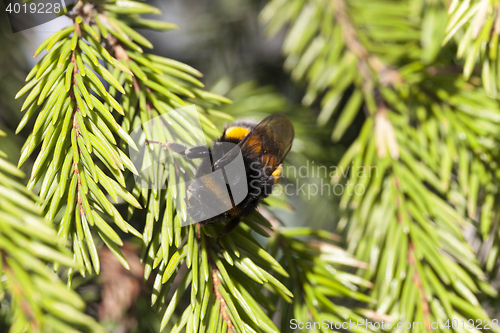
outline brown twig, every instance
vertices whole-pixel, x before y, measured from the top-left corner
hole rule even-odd
[[[354,25],[348,15],[346,9],[346,4],[344,0],[332,0],[335,11],[335,18],[341,27],[346,47],[359,58],[358,67],[366,84],[370,84],[373,79],[369,68],[378,73],[380,83],[384,85],[389,86],[402,82],[402,79],[398,71],[386,65],[376,56],[370,53],[364,46],[359,39]]]
[[[345,0],[332,0],[335,11],[335,16],[336,20],[341,27],[346,47],[350,51],[358,58],[358,70],[361,75],[363,80],[362,84],[363,90],[370,93],[373,92],[376,85],[372,74],[372,70],[378,74],[378,82],[385,86],[392,86],[403,82],[403,79],[398,71],[382,62],[377,56],[370,53],[360,41],[353,23],[347,13]],[[377,139],[377,151],[380,158],[384,158],[388,147],[392,159],[399,159],[399,150],[394,130],[391,123],[387,117],[387,109],[380,95],[375,94],[377,107],[375,130]]]
[[[222,295],[220,292],[219,288],[218,288],[222,283],[219,278],[218,274],[218,270],[212,263],[212,277],[214,290],[216,297],[216,299],[220,301],[220,312],[222,315],[223,320],[227,322],[228,324],[228,333],[233,333],[233,328],[234,326],[227,312],[227,304]]]
[[[75,49],[71,53],[70,60],[73,64],[73,72],[71,75],[72,88],[71,86],[69,93],[71,101],[74,103],[74,108],[72,118],[73,124],[72,126],[76,133],[77,140],[81,135],[77,119],[77,113],[81,112],[78,107],[74,93],[74,87],[78,85],[74,76],[79,72],[76,60],[75,53],[78,48],[78,44]],[[82,186],[81,177],[77,162],[73,160],[73,166],[75,175],[77,175],[77,203],[79,207],[81,216],[86,216],[86,214],[83,205],[81,191],[82,193]],[[79,39],[81,39],[82,35],[80,26],[74,18],[75,32],[77,34]],[[81,155],[81,151],[78,146],[78,154]]]
[[[1,269],[6,272],[9,277],[10,275],[10,281],[11,283],[10,288],[13,294],[17,295],[18,302],[20,307],[26,318],[30,323],[31,327],[35,329],[35,330],[40,328],[40,322],[36,318],[32,307],[30,303],[27,299],[27,296],[24,291],[24,288],[18,279],[14,279],[15,273],[14,271],[8,263],[8,255],[5,251],[1,251],[1,255],[2,259]]]
[[[426,297],[423,287],[420,275],[417,269],[415,269],[412,279],[413,282],[416,286],[419,291],[421,304],[422,306],[422,310],[424,321],[424,329],[428,330],[432,330],[429,324],[429,304]],[[412,266],[416,266],[416,260],[414,250],[414,244],[410,240],[408,256],[408,261]]]

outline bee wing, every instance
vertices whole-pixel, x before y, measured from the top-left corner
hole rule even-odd
[[[263,169],[266,175],[270,176],[274,171],[282,162],[290,150],[294,136],[294,131],[293,126],[288,117],[282,114],[276,114],[267,117],[254,127],[250,133],[237,145],[215,163],[213,168],[218,169],[233,160],[241,151],[242,155],[258,162],[259,169]]]

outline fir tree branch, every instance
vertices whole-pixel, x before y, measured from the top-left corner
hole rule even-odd
[[[63,264],[73,268],[79,267],[73,261],[70,252],[64,248],[65,240],[57,236],[55,232],[47,222],[40,217],[41,211],[37,204],[41,200],[27,189],[16,179],[25,176],[20,171],[0,157],[0,252],[1,298],[11,308],[13,320],[9,332],[38,332],[42,331],[65,332],[104,332],[103,328],[92,318],[83,313],[85,304],[73,290],[66,288],[59,278],[46,264],[51,261]]]
[[[402,79],[398,72],[385,64],[375,55],[371,54],[363,45],[359,39],[354,25],[350,19],[346,11],[346,4],[344,0],[332,0],[336,20],[342,28],[343,37],[347,48],[356,55],[360,62],[358,65],[361,74],[364,78],[365,84],[373,85],[371,82],[373,79],[368,67],[377,72],[381,84],[388,86],[400,83]]]
[[[377,300],[376,311],[392,315],[394,320],[429,322],[437,320],[443,323],[454,318],[487,318],[486,312],[478,306],[477,297],[485,294],[493,297],[497,293],[489,286],[472,249],[463,236],[462,229],[474,223],[471,219],[481,219],[481,229],[486,238],[491,224],[490,208],[497,191],[496,163],[494,163],[497,123],[486,125],[484,118],[496,118],[498,105],[472,84],[466,87],[464,81],[451,74],[427,65],[439,55],[440,36],[444,36],[443,20],[429,28],[427,20],[436,20],[445,13],[441,4],[423,6],[417,10],[408,10],[409,2],[400,2],[397,10],[394,3],[358,1],[348,2],[353,14],[347,16],[347,3],[335,2],[332,7],[311,1],[271,1],[261,14],[270,31],[276,31],[287,22],[294,22],[282,47],[287,57],[285,67],[292,68],[292,79],[307,81],[308,87],[303,102],[309,104],[320,98],[322,110],[318,117],[319,124],[326,124],[336,110],[341,113],[336,122],[332,137],[338,140],[363,106],[370,111],[361,131],[338,165],[338,169],[349,174],[347,181],[336,174],[332,180],[346,185],[340,204],[346,211],[339,225],[340,229],[348,227],[348,247],[360,260],[369,262],[370,267],[362,276],[375,284],[370,295]],[[383,72],[376,72],[382,67],[368,62],[371,53],[391,67],[397,68],[401,79],[390,87],[384,84]],[[369,71],[361,69],[355,73],[355,61],[344,55],[345,48],[368,65],[378,78],[372,86],[366,86]],[[370,176],[358,175],[360,168],[372,170],[373,166],[378,174]],[[485,215],[480,216],[478,207],[483,196],[489,199],[483,203]],[[482,109],[492,110],[490,115],[479,115],[471,110]],[[406,31],[398,40],[390,29]],[[414,44],[414,36],[418,36],[423,44]],[[355,194],[355,186],[360,186],[365,190]]]
[[[43,208],[47,218],[53,221],[65,203],[64,215],[58,226],[59,234],[65,238],[71,237],[76,260],[80,265],[80,274],[100,270],[99,260],[90,227],[96,228],[102,240],[119,258],[122,264],[128,266],[118,247],[123,242],[101,215],[107,216],[125,233],[131,232],[139,236],[138,232],[122,218],[118,211],[104,193],[108,193],[116,202],[118,195],[139,208],[139,203],[127,191],[123,171],[127,168],[136,173],[130,160],[116,144],[114,134],[130,143],[131,139],[112,116],[112,110],[123,113],[122,107],[107,91],[97,75],[103,77],[110,85],[124,92],[110,72],[100,64],[99,60],[106,61],[119,70],[129,71],[107,52],[99,43],[101,36],[96,32],[97,26],[91,27],[88,15],[89,5],[79,2],[71,13],[73,24],[50,37],[36,50],[35,57],[44,49],[50,50],[28,75],[29,84],[18,93],[18,98],[32,88],[22,109],[29,108],[17,131],[26,125],[27,121],[38,110],[38,105],[42,105],[33,131],[25,145],[20,162],[21,166],[31,154],[38,144],[42,142],[42,148],[35,162],[28,187],[33,188],[37,183],[42,182],[40,194],[45,201]]]
[[[498,4],[488,1],[462,1],[456,0],[451,3],[448,11],[449,15],[448,24],[446,28],[446,37],[444,38],[443,45],[453,39],[458,46],[457,55],[459,59],[464,59],[463,73],[465,79],[470,79],[476,69],[476,64],[480,64],[481,70],[482,85],[489,97],[498,98],[498,40],[500,32],[500,26],[499,9]],[[466,31],[461,31],[463,27]]]

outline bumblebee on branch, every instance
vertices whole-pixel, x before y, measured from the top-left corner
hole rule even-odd
[[[195,223],[212,226],[217,223],[226,223],[217,239],[235,228],[243,218],[256,209],[261,200],[270,195],[282,172],[282,162],[290,150],[294,136],[294,130],[291,121],[284,114],[276,114],[267,117],[258,124],[242,121],[234,122],[225,129],[221,137],[217,139],[208,147],[203,145],[187,148],[178,143],[172,142],[145,141],[149,144],[158,144],[167,149],[188,159],[202,159],[195,174],[195,179],[189,184],[185,201],[189,218]]]

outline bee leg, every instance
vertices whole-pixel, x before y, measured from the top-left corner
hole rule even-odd
[[[185,152],[185,156],[189,159],[200,158],[208,157],[210,153],[209,147],[201,145],[200,146],[196,146],[188,148]]]
[[[216,242],[218,244],[221,249],[223,249],[223,248],[220,243],[220,240],[222,236],[226,235],[232,231],[232,230],[238,226],[241,220],[240,218],[235,218],[231,220],[223,227],[223,228],[217,237]]]
[[[146,144],[157,144],[163,147],[163,148],[184,156],[189,159],[201,158],[209,156],[210,151],[208,147],[203,145],[187,148],[179,143],[171,142],[165,142],[167,143],[157,141],[149,140],[145,140]]]
[[[146,139],[146,144],[157,144],[161,146],[165,149],[169,150],[175,153],[180,154],[186,156],[186,152],[187,148],[182,145],[174,142],[165,142],[167,143],[157,141],[147,140]]]
[[[212,228],[216,227],[215,226],[214,224],[206,222],[200,222],[197,224],[203,225],[201,226],[206,226]]]

